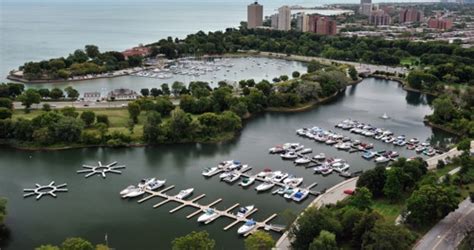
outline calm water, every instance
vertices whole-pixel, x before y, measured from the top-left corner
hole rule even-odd
[[[188,220],[184,217],[194,209],[184,209],[174,214],[167,212],[178,204],[170,203],[156,209],[151,208],[159,199],[152,200],[142,204],[122,199],[118,196],[118,191],[144,177],[157,176],[168,180],[168,185],[176,185],[176,189],[168,193],[173,194],[184,188],[195,187],[195,196],[205,192],[207,196],[200,202],[207,203],[219,198],[224,200],[217,207],[222,209],[237,203],[244,204],[255,204],[259,210],[253,218],[260,220],[289,208],[300,212],[312,199],[299,204],[287,202],[283,198],[266,193],[258,194],[253,190],[255,184],[247,191],[236,185],[229,185],[219,182],[217,178],[205,179],[199,174],[204,167],[213,166],[220,161],[228,159],[238,159],[253,166],[254,173],[266,167],[287,171],[305,178],[303,186],[316,181],[320,184],[314,190],[322,190],[343,180],[336,175],[325,177],[313,175],[311,170],[293,166],[291,162],[282,161],[278,156],[268,154],[268,147],[285,142],[301,142],[314,149],[314,153],[324,152],[330,156],[337,156],[348,160],[352,171],[372,168],[374,163],[362,159],[359,154],[351,154],[295,136],[296,128],[316,125],[330,129],[337,122],[346,118],[353,118],[387,128],[397,133],[403,133],[410,137],[417,137],[423,140],[430,138],[434,141],[446,138],[445,134],[435,133],[422,123],[423,116],[431,112],[424,96],[406,92],[395,82],[367,79],[356,86],[350,87],[337,100],[306,112],[296,113],[267,113],[248,121],[241,135],[232,142],[217,144],[194,144],[122,149],[82,149],[57,152],[27,152],[5,148],[0,149],[0,196],[9,197],[7,225],[12,229],[12,239],[8,249],[30,249],[44,243],[59,244],[65,237],[78,236],[86,238],[95,243],[103,242],[106,232],[111,246],[123,249],[133,249],[168,248],[172,239],[195,230],[207,230],[216,241],[219,249],[243,249],[243,240],[236,233],[237,227],[225,232],[221,229],[231,221],[222,218],[209,225],[203,226],[198,224],[195,218]],[[121,175],[110,175],[105,179],[94,177],[87,179],[75,173],[85,163],[92,164],[99,160],[103,162],[117,161],[128,166]],[[67,182],[70,193],[61,193],[57,199],[46,197],[39,201],[22,198],[22,189],[30,187],[37,183],[48,183],[53,180],[59,183]],[[377,149],[394,149],[390,146],[374,142]],[[386,111],[393,119],[385,120],[377,118]],[[402,155],[412,156],[414,152],[401,151]],[[283,223],[278,217],[273,223]]]
[[[25,84],[29,88],[48,88],[50,89],[54,87],[63,88],[70,85],[77,89],[80,93],[89,92],[97,91],[101,92],[102,96],[106,96],[109,91],[119,88],[127,88],[132,89],[138,92],[143,88],[160,88],[162,83],[168,83],[170,87],[174,81],[180,81],[187,84],[192,81],[204,81],[209,82],[211,87],[217,86],[218,81],[225,80],[232,83],[244,79],[253,79],[258,82],[263,79],[271,80],[275,77],[282,75],[287,75],[291,77],[292,71],[306,72],[307,68],[305,64],[300,62],[284,60],[264,58],[231,58],[227,61],[234,66],[229,68],[223,67],[219,70],[212,72],[207,72],[203,75],[198,76],[180,75],[172,75],[172,78],[167,79],[163,79],[133,76],[126,76],[114,78],[108,78],[75,82],[63,83]]]

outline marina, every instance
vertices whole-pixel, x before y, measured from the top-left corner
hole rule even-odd
[[[176,186],[172,185],[158,192],[146,190],[147,196],[139,200],[138,203],[142,203],[153,198],[159,197],[165,200],[153,205],[153,208],[157,208],[169,202],[174,202],[182,204],[170,210],[169,213],[174,213],[186,207],[192,207],[198,210],[186,216],[188,220],[201,213],[206,213],[207,210],[221,202],[223,200],[220,198],[206,205],[202,205],[196,202],[205,197],[205,194],[198,195],[190,200],[178,197],[178,195],[172,196],[166,194],[166,192],[174,188]],[[237,203],[224,210],[218,210],[214,208],[213,210],[216,215],[209,219],[204,221],[204,224],[208,224],[221,217],[225,217],[235,220],[222,229],[226,231],[239,223],[246,223],[249,221],[248,217],[259,210],[255,208],[241,216],[231,212],[241,204]],[[277,216],[277,214],[273,214],[261,222],[255,222],[252,227],[241,234],[245,237],[255,232],[260,229],[269,230],[281,233],[285,227],[281,226],[269,224],[269,222]]]

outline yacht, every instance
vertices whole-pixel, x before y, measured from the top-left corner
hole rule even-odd
[[[298,157],[296,153],[291,151],[284,154],[279,155],[284,159],[294,159]]]
[[[278,171],[274,173],[271,179],[271,181],[276,182],[280,182],[284,180],[286,178],[287,178],[289,174],[287,173],[283,173],[280,171]]]
[[[339,166],[335,167],[333,167],[334,171],[338,172],[339,173],[346,171],[350,168],[350,165],[347,163],[343,163]]]
[[[301,157],[303,158],[299,158],[294,161],[295,164],[306,164],[312,161],[311,160],[311,159],[307,157]]]
[[[275,183],[268,181],[266,181],[262,183],[255,188],[258,192],[263,191],[265,191],[271,189],[275,184]]]
[[[297,192],[292,196],[292,199],[297,202],[301,202],[303,200],[308,196],[309,192],[309,190],[301,190]]]
[[[290,187],[284,194],[284,198],[289,199],[291,199],[295,193],[296,193],[300,190],[297,188],[292,188]]]
[[[181,190],[175,197],[178,199],[184,199],[188,197],[192,194],[194,190],[193,188],[188,188],[190,189]]]
[[[250,206],[240,207],[237,213],[237,217],[245,217],[254,209],[254,205],[248,205]]]
[[[312,153],[313,149],[312,151],[312,148],[306,148],[302,150],[298,153],[303,154],[307,154]]]
[[[146,178],[142,179],[138,184],[138,187],[141,188],[145,187],[146,186],[155,181],[155,178]]]
[[[218,167],[210,167],[212,168],[207,168],[202,171],[202,175],[208,177],[212,176],[216,174],[220,171],[220,168]]]
[[[254,184],[255,178],[253,177],[244,177],[240,183],[238,184],[242,186],[242,187],[246,187],[252,184],[253,182]]]
[[[378,163],[385,163],[389,161],[390,159],[384,156],[380,156],[380,157],[375,158],[375,162]]]
[[[207,208],[202,215],[198,217],[197,221],[200,222],[205,222],[214,218],[218,216],[218,214],[214,209],[210,208]]]
[[[123,196],[127,194],[136,189],[137,189],[137,187],[133,185],[130,185],[124,189],[121,192],[120,190],[120,195]]]
[[[166,183],[166,180],[154,180],[154,181],[150,183],[145,187],[147,190],[151,190],[152,191],[156,190],[161,187]]]
[[[131,190],[126,194],[121,197],[125,198],[133,198],[144,194],[145,192],[144,188],[140,188],[138,187],[136,188]]]
[[[324,153],[320,153],[320,154],[313,156],[313,159],[320,161],[325,159],[326,157]]]
[[[249,232],[256,227],[256,222],[254,220],[250,219],[245,222],[245,224],[238,228],[238,234],[245,234]]]
[[[284,153],[286,150],[283,146],[279,145],[276,146],[269,149],[269,153],[273,154],[280,153]]]
[[[293,176],[289,176],[291,177],[288,177],[284,180],[283,181],[284,184],[287,185],[294,187],[296,187],[300,185],[303,181],[303,178],[302,177],[298,178]]]
[[[232,172],[231,174],[223,179],[223,181],[230,183],[232,183],[236,181],[236,180],[240,178],[241,174],[238,172]]]
[[[327,168],[320,171],[320,173],[324,176],[326,176],[332,173],[333,171],[333,169],[331,168]]]

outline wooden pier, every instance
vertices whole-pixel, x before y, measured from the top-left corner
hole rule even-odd
[[[176,186],[172,185],[160,191],[155,191],[145,190],[148,195],[138,201],[139,204],[156,197],[163,198],[164,200],[153,205],[153,209],[159,207],[171,201],[182,204],[169,211],[171,214],[181,209],[189,206],[197,209],[198,210],[186,216],[187,220],[218,204],[222,199],[220,198],[206,205],[202,205],[196,202],[206,196],[204,193],[189,200],[184,199],[180,199],[175,196],[167,195],[166,192],[174,188]],[[219,210],[214,208],[214,212],[218,215],[203,223],[208,224],[221,217],[226,217],[235,221],[224,227],[224,230],[228,230],[239,223],[246,222],[251,215],[258,211],[257,207],[250,211],[244,216],[238,216],[231,212],[241,204],[237,203],[224,210]],[[284,227],[270,224],[268,223],[277,216],[277,214],[273,214],[262,222],[256,222],[255,227],[244,235],[245,237],[255,232],[259,229],[271,230],[276,232],[280,232],[284,231]]]

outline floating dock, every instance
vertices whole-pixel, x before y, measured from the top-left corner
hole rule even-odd
[[[192,207],[198,210],[186,216],[187,220],[218,204],[222,199],[220,198],[206,205],[200,204],[196,202],[206,196],[204,193],[189,200],[181,199],[166,194],[166,192],[174,188],[176,186],[172,185],[160,191],[154,191],[146,190],[147,196],[139,200],[138,203],[142,203],[156,197],[162,198],[164,200],[152,206],[153,208],[157,208],[169,202],[175,202],[181,204],[168,212],[173,213],[179,210],[186,207]],[[203,224],[208,224],[221,217],[226,217],[234,220],[234,221],[222,229],[226,231],[238,224],[247,221],[249,216],[258,211],[259,209],[255,208],[244,216],[240,217],[233,213],[231,211],[239,206],[241,204],[237,203],[224,210],[213,209],[217,215]],[[261,222],[257,222],[254,228],[242,236],[245,237],[255,232],[259,229],[271,230],[277,232],[284,232],[284,227],[282,226],[269,224],[269,222],[277,216],[277,214],[273,214]]]

